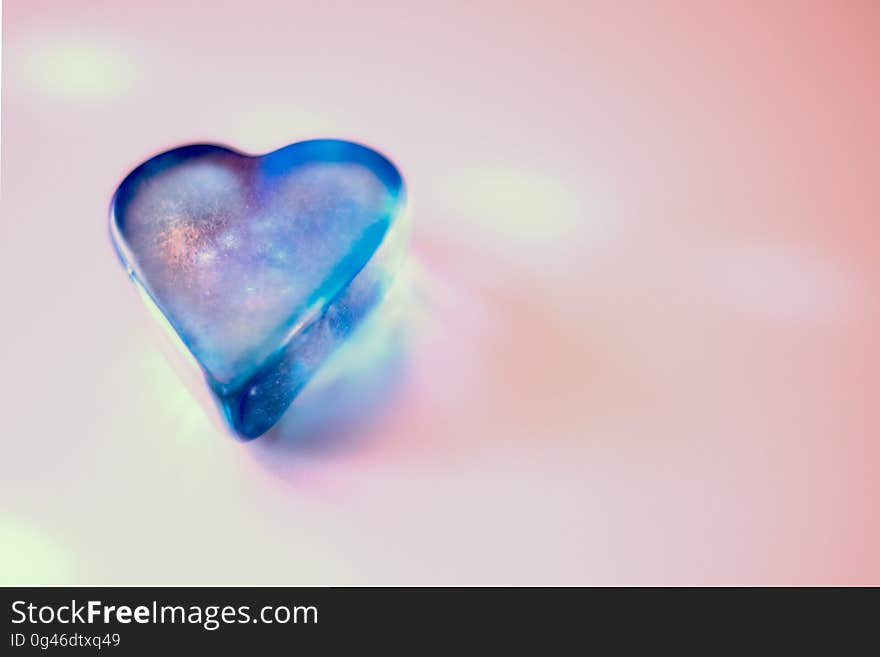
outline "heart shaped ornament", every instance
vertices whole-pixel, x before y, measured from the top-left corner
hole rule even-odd
[[[399,268],[405,249],[404,183],[396,167],[376,151],[345,140],[316,140],[293,144],[263,156],[251,156],[217,145],[188,145],[162,153],[136,167],[117,188],[110,208],[111,237],[122,262],[149,302],[159,310],[197,362],[228,424],[240,439],[253,439],[271,428],[323,363],[379,304]]]

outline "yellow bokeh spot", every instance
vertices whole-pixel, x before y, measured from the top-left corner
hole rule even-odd
[[[467,171],[455,177],[448,186],[449,200],[456,212],[465,216],[473,228],[486,230],[496,235],[509,237],[514,240],[557,239],[565,236],[576,230],[581,219],[581,200],[568,186],[553,178],[536,172],[524,172],[513,170]]]
[[[73,580],[73,570],[70,557],[57,543],[22,523],[6,519],[0,519],[0,585],[7,586],[63,585]]]
[[[66,100],[76,101],[107,100],[124,95],[132,86],[134,74],[132,62],[125,54],[113,48],[95,43],[55,43],[36,46],[25,56],[23,72],[26,80],[47,95]]]

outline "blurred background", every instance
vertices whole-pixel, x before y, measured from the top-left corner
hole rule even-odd
[[[880,159],[880,4],[873,2],[269,2],[129,2],[6,0],[3,4],[2,147],[2,433],[0,437],[0,584],[880,584],[880,476],[878,182]],[[254,153],[319,136],[354,139],[380,149],[399,165],[410,187],[413,226],[408,353],[389,394],[345,438],[286,445],[235,442],[210,421],[166,360],[109,243],[106,211],[115,186],[132,167],[159,151],[184,143],[211,140]]]

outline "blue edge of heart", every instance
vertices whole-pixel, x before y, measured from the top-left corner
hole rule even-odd
[[[190,158],[219,151],[269,160],[268,165],[282,170],[306,161],[351,162],[368,167],[397,199],[384,231],[358,244],[359,254],[351,253],[333,275],[342,274],[335,296],[327,299],[320,313],[259,365],[251,376],[234,386],[221,385],[203,368],[203,373],[227,423],[238,439],[249,440],[262,436],[275,425],[320,366],[379,304],[390,286],[396,266],[388,260],[399,261],[399,250],[381,248],[392,239],[391,234],[405,232],[400,217],[405,200],[405,185],[397,168],[384,156],[366,146],[342,140],[323,139],[295,143],[263,156],[249,156],[223,146],[212,144],[187,145],[158,154],[133,170],[117,188],[110,207],[111,237],[116,252],[132,279],[162,312],[178,336],[182,336],[172,317],[163,311],[160,303],[151,295],[145,282],[138,279],[136,266],[124,243],[125,228],[124,224],[125,210],[140,182]]]

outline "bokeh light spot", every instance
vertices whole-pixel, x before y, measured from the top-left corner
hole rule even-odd
[[[0,519],[0,586],[19,586],[58,585],[72,580],[73,570],[67,552],[60,546],[22,523],[7,519]]]
[[[134,65],[130,58],[120,50],[99,43],[87,42],[59,42],[39,45],[32,48],[23,61],[25,79],[46,95],[70,101],[105,101],[122,96],[131,89],[134,76]]]
[[[483,171],[468,171],[454,177],[447,186],[448,200],[456,212],[464,216],[473,227],[516,241],[555,241],[571,234],[579,229],[582,206],[581,199],[564,183],[552,177],[540,173],[511,170],[496,169]]]

